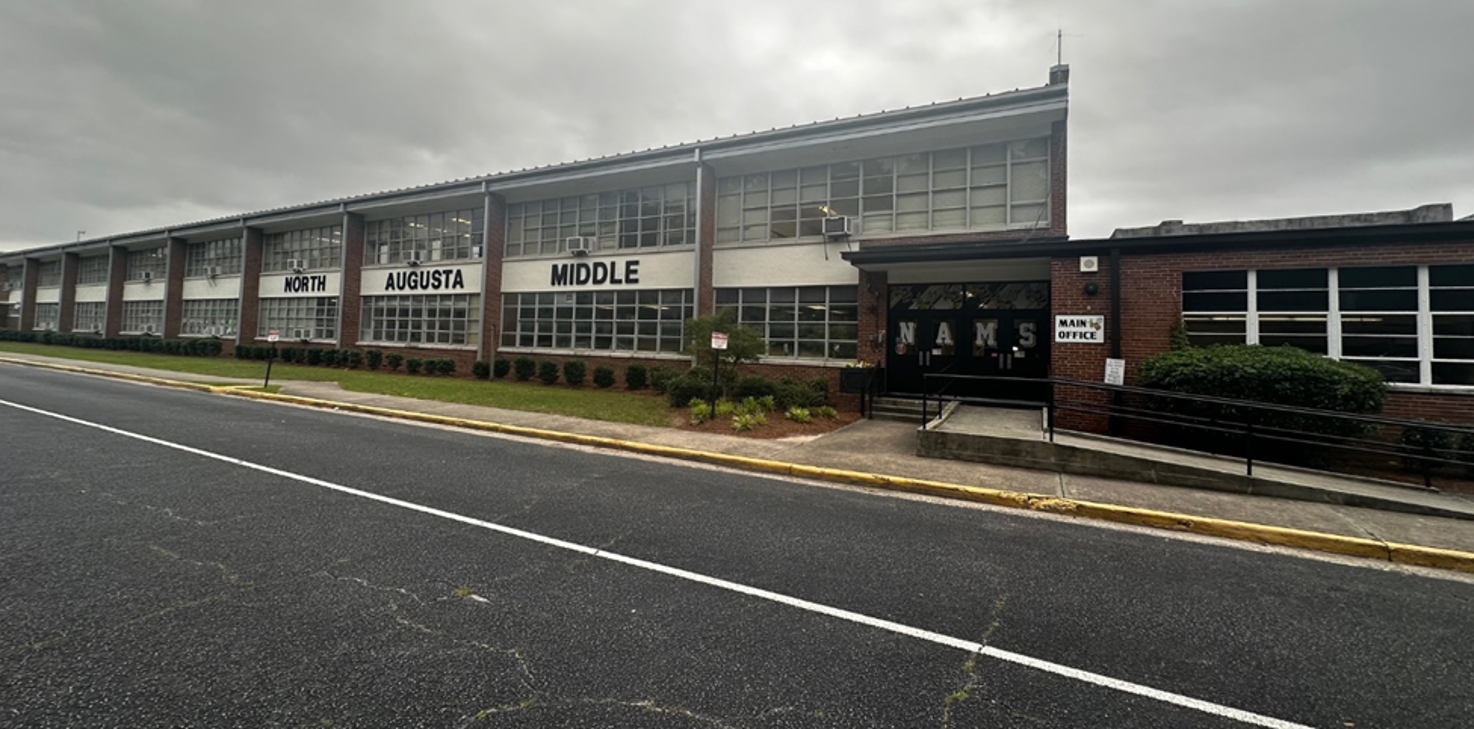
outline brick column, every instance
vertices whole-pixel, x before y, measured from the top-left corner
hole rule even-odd
[[[505,246],[506,218],[506,202],[502,196],[488,192],[486,199],[482,261],[483,265],[481,327],[478,358],[489,362],[493,360],[499,345],[497,338],[502,326],[502,302],[501,287]]]
[[[59,311],[58,332],[72,332],[75,326],[75,290],[78,277],[80,256],[75,253],[63,254],[61,284],[59,299]]]
[[[259,294],[264,248],[264,235],[261,230],[254,228],[244,228],[243,256],[239,308],[237,344],[253,344],[256,337],[259,308]]]
[[[35,328],[35,315],[40,263],[38,259],[26,258],[24,263],[22,304],[19,327],[21,331],[29,331]]]
[[[1050,156],[1050,181],[1051,185],[1049,201],[1050,224],[1049,229],[1052,234],[1063,235],[1067,234],[1067,146],[1066,119],[1052,123],[1051,129]]]
[[[341,290],[339,300],[339,322],[338,341],[340,347],[349,347],[357,345],[360,333],[361,305],[361,286],[366,230],[365,220],[361,214],[345,213],[343,222]]]
[[[717,179],[715,170],[704,163],[699,163],[700,168],[697,202],[700,222],[697,231],[696,251],[700,262],[696,277],[696,297],[694,315],[698,317],[715,312],[714,293],[713,263],[716,233]]]
[[[11,294],[8,289],[0,288],[0,329],[6,329],[9,325],[9,321]],[[0,264],[0,283],[8,282],[9,268],[8,264]]]
[[[1056,258],[1051,261],[1051,308],[1050,331],[1040,333],[1053,339],[1053,315],[1100,315],[1105,317],[1107,343],[1112,329],[1121,323],[1110,318],[1110,260],[1108,255],[1099,255],[1099,272],[1080,273],[1078,257]],[[1092,344],[1050,342],[1050,376],[1054,377],[1103,383],[1105,362],[1110,352],[1108,343]],[[1109,427],[1106,417],[1060,410],[1057,419],[1059,427],[1105,433]],[[1062,400],[1086,401],[1102,408],[1109,400],[1108,393],[1098,390],[1061,386],[1056,389],[1056,397]],[[1092,295],[1084,292],[1088,282],[1096,285],[1096,293]]]
[[[187,243],[183,238],[170,237],[167,243],[163,336],[167,338],[178,338],[181,328],[183,295],[183,285],[187,260]]]
[[[871,272],[860,270],[859,275],[859,312],[857,357],[884,366],[890,347],[886,336],[888,329],[888,274],[884,272]]]
[[[127,249],[120,246],[112,246],[110,250],[109,271],[106,296],[104,336],[109,337],[120,336],[123,304],[122,299],[127,268]]]

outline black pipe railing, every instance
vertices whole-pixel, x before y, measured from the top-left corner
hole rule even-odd
[[[1256,459],[1263,461],[1263,449],[1255,446],[1275,445],[1333,449],[1343,452],[1398,459],[1405,467],[1410,463],[1423,479],[1422,489],[1433,490],[1432,475],[1437,466],[1460,466],[1474,468],[1474,451],[1462,447],[1474,441],[1474,427],[1373,415],[1357,414],[1061,378],[1032,378],[924,373],[922,428],[929,422],[928,401],[936,401],[939,415],[947,402],[1010,407],[1043,408],[1049,441],[1054,443],[1058,412],[1147,423],[1220,436],[1214,443],[1241,444],[1246,473],[1252,476]],[[969,381],[978,383],[1033,384],[1045,387],[1044,400],[1029,400],[949,394],[954,384]],[[1387,427],[1416,430],[1424,434],[1420,446],[1363,436]],[[1287,418],[1316,419],[1329,424],[1338,424],[1345,435],[1281,426],[1274,421]],[[1216,406],[1217,414],[1179,413],[1149,406],[1151,402],[1186,401],[1201,406]],[[1076,388],[1106,394],[1099,400],[1060,397],[1060,388]],[[1147,408],[1120,403],[1126,394],[1146,400]],[[1449,445],[1435,447],[1433,433],[1443,433]]]

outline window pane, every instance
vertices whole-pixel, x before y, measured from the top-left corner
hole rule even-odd
[[[1328,284],[1328,269],[1281,269],[1279,270],[1260,270],[1257,275],[1257,285],[1260,290],[1269,289],[1305,289],[1326,288]]]
[[[1328,293],[1324,291],[1265,291],[1261,289],[1258,295],[1258,308],[1262,311],[1325,311],[1328,307]]]
[[[1430,291],[1431,303],[1431,310],[1436,311],[1474,311],[1474,289],[1434,289]]]
[[[1197,293],[1188,292],[1183,294],[1183,311],[1189,312],[1240,311],[1247,311],[1247,292],[1231,292]]]
[[[1247,271],[1207,271],[1205,272],[1183,272],[1183,291],[1220,290],[1247,290]]]
[[[1449,286],[1455,286],[1474,287],[1474,264],[1461,265],[1429,266],[1430,286],[1436,287]]]
[[[1338,271],[1339,285],[1342,289],[1355,288],[1382,288],[1417,287],[1417,268],[1412,266],[1403,267],[1377,267],[1343,268]]]
[[[1417,289],[1393,289],[1348,291],[1343,288],[1340,292],[1340,306],[1343,311],[1417,311]]]

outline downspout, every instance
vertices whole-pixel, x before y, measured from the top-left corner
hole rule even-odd
[[[702,159],[702,151],[700,147],[695,147],[693,157],[696,167],[696,194],[694,198],[697,205],[696,212],[693,247],[693,315],[699,317],[703,315],[700,299],[701,294],[702,246],[704,242],[702,238],[704,230],[702,216],[704,205],[704,165]],[[697,356],[693,351],[692,358],[692,366],[698,365]]]
[[[488,228],[491,220],[491,196],[488,180],[483,180],[481,184],[483,199],[483,225],[481,249],[482,280],[481,285],[482,292],[481,313],[483,319],[491,308],[489,280],[490,257]],[[490,322],[482,321],[482,330],[478,347],[477,360],[490,361],[494,343],[486,340],[496,338],[499,322]],[[501,293],[499,289],[495,294],[500,301]],[[500,312],[500,305],[496,310]]]
[[[346,283],[351,265],[347,257],[348,247],[348,238],[350,227],[350,215],[345,201],[340,206],[342,233],[340,244],[340,259],[341,267],[339,279],[339,289],[337,293],[338,307],[336,328],[337,332],[337,345],[339,349],[347,348],[347,342],[352,341],[357,345],[358,332],[352,333],[352,340],[348,339],[349,334],[343,331],[344,308],[346,303],[345,296]],[[362,274],[362,260],[361,257],[355,273],[361,278]],[[264,240],[263,242],[263,262],[264,260]],[[361,295],[359,305],[361,312]],[[359,285],[361,290],[361,280]],[[362,324],[360,320],[360,330]]]

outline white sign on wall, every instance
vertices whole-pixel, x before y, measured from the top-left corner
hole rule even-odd
[[[1125,373],[1125,360],[1116,358],[1107,358],[1105,362],[1104,383],[1114,385],[1124,385]]]
[[[1055,343],[1080,343],[1101,344],[1105,343],[1105,324],[1103,315],[1056,315],[1055,320]]]

